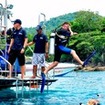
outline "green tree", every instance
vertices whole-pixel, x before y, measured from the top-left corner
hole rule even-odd
[[[73,26],[72,27],[74,31],[79,32],[88,32],[92,31],[101,30],[102,29],[103,21],[103,17],[99,15],[97,14],[99,13],[95,13],[90,11],[79,11],[79,13],[78,11],[75,17],[75,18],[72,23],[73,23]]]

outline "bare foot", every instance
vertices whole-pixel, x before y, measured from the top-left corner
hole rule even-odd
[[[24,75],[21,75],[21,79],[24,79]]]
[[[33,78],[33,79],[37,77],[33,75],[31,78]]]
[[[13,76],[9,75],[8,74],[7,78],[11,78]]]

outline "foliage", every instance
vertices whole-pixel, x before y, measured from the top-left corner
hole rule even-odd
[[[6,42],[5,37],[0,36],[0,49],[5,49]]]
[[[72,27],[74,31],[79,32],[88,32],[92,31],[101,30],[103,25],[103,20],[105,19],[101,16],[97,14],[99,13],[96,13],[88,11],[81,11],[77,12],[76,16],[72,23],[73,23],[73,26]]]

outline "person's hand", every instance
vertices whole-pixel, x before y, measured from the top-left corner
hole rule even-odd
[[[30,45],[27,43],[26,46],[27,47]]]
[[[20,52],[22,55],[24,52],[24,48],[22,48]]]
[[[79,34],[77,32],[73,32],[74,36],[75,35]]]
[[[45,55],[46,59],[50,56],[49,55],[47,52]]]

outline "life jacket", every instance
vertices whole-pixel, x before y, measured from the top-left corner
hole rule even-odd
[[[64,45],[65,46],[68,42],[71,34],[70,31],[65,30],[61,28],[61,29],[56,32],[55,39],[55,45]]]

